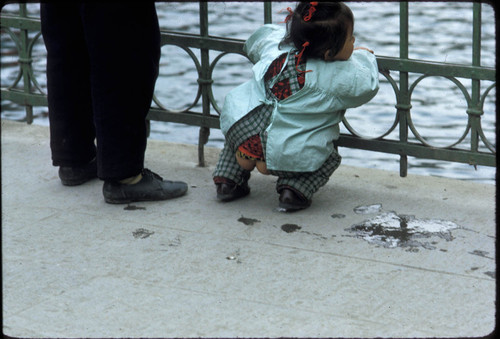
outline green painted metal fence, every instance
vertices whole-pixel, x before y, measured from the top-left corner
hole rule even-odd
[[[462,65],[409,59],[408,46],[408,25],[409,15],[407,2],[401,2],[400,7],[400,57],[377,57],[380,72],[387,80],[394,91],[396,113],[393,125],[378,138],[366,138],[357,133],[347,120],[343,122],[349,133],[342,133],[337,145],[339,146],[400,155],[400,176],[407,176],[408,156],[488,166],[496,166],[496,146],[493,140],[488,140],[483,130],[482,119],[485,99],[496,86],[496,69],[481,66],[481,3],[473,3],[473,48],[471,65]],[[181,111],[172,111],[163,107],[155,97],[154,100],[158,108],[151,108],[148,116],[150,120],[181,123],[200,127],[199,140],[199,165],[204,166],[204,150],[211,128],[219,128],[219,120],[220,108],[214,98],[212,90],[214,82],[211,74],[222,56],[232,53],[244,55],[242,49],[244,40],[208,36],[208,7],[206,2],[199,2],[200,22],[200,34],[189,34],[171,31],[161,31],[162,45],[175,45],[185,50],[195,64],[198,75],[198,93],[193,103],[187,108]],[[445,147],[437,147],[429,144],[419,133],[412,120],[412,94],[417,85],[424,79],[430,77],[444,77],[456,85],[464,96],[467,104],[466,114],[468,118],[463,135],[452,145]],[[20,5],[19,15],[1,14],[1,28],[11,36],[17,46],[20,71],[16,80],[8,86],[1,88],[1,98],[26,106],[26,121],[31,124],[33,117],[33,106],[47,106],[46,96],[33,74],[32,61],[32,52],[34,43],[40,36],[40,19],[28,17],[25,3]],[[263,23],[271,23],[272,2],[263,2]],[[466,139],[471,141],[466,149],[455,147]],[[386,138],[392,131],[398,131],[398,140]],[[221,52],[210,62],[209,54],[211,50]],[[494,82],[488,87],[481,90],[481,81]],[[201,101],[202,112],[197,112],[192,109]],[[463,81],[471,81],[471,92],[464,86]],[[418,74],[417,79],[410,83],[410,74]],[[200,50],[199,59],[192,50]],[[29,32],[37,32],[30,39]],[[398,76],[396,81],[392,76],[395,72]],[[409,141],[410,132],[413,139]],[[19,89],[22,80],[23,87]]]

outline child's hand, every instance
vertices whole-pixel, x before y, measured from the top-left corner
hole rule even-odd
[[[374,51],[365,47],[355,47],[354,50],[365,50],[373,54],[374,54]]]

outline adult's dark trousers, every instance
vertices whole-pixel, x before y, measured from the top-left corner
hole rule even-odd
[[[147,141],[146,116],[151,104],[155,83],[158,75],[160,54],[160,34],[156,10],[153,2],[72,3],[68,2],[41,3],[41,24],[43,37],[47,51],[47,83],[52,161],[54,166],[76,166],[85,164],[96,158],[99,178],[103,180],[119,180],[139,174],[144,166],[144,157]]]

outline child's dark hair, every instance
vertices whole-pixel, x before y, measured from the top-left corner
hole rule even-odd
[[[300,2],[287,21],[287,32],[280,45],[285,44],[290,44],[295,46],[299,51],[303,49],[303,44],[309,42],[309,46],[302,51],[305,58],[311,57],[322,58],[327,50],[331,50],[332,55],[336,55],[344,46],[349,29],[354,27],[354,18],[352,12],[348,6],[341,2],[318,2],[312,5],[310,2]],[[311,10],[311,6],[315,7]]]

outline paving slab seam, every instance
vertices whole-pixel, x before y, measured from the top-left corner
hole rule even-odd
[[[162,227],[164,229],[181,232],[185,232],[189,234],[209,234],[211,233],[206,233],[199,230],[189,230],[170,226],[166,226],[163,224],[156,223],[144,221],[141,221],[140,224],[142,226],[158,227]],[[73,211],[75,212],[71,212],[76,215],[80,215],[98,217],[99,215],[100,214],[87,213],[89,212]],[[114,217],[112,218],[113,222],[117,222],[130,223],[131,219],[130,218],[126,219],[118,218],[119,217]],[[61,210],[58,212],[65,212],[65,210]]]
[[[236,240],[256,244],[264,244],[277,247],[305,251],[310,253],[314,253],[350,259],[387,265],[391,266],[398,267],[408,268],[414,270],[447,275],[483,281],[495,281],[495,279],[474,276],[431,269],[415,266],[410,265],[391,262],[377,260],[366,258],[345,255],[343,254],[317,250],[295,246],[280,244],[278,243],[257,241],[245,238],[241,238],[236,236],[229,237],[222,235],[218,235],[218,237],[223,238],[230,240]],[[193,233],[206,234],[210,234],[212,233],[194,232],[190,232]]]
[[[447,275],[486,281],[495,281],[495,279],[471,276],[443,271],[429,269],[410,265],[375,260],[367,258],[363,258],[351,256],[347,256],[342,254],[335,253],[315,250],[280,244],[272,243],[265,243],[271,245],[285,248],[301,250],[313,253],[323,254],[333,256],[363,261],[376,263],[388,265],[392,266],[408,268],[416,270]]]

